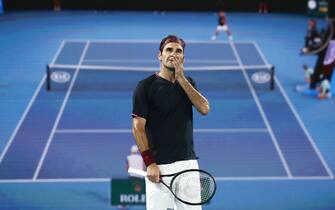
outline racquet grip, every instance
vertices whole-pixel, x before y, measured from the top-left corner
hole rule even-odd
[[[128,171],[129,174],[134,174],[140,176],[146,177],[147,175],[148,174],[144,171],[133,168],[129,168]]]

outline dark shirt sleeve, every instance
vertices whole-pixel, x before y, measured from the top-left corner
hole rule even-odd
[[[132,117],[141,117],[146,119],[148,114],[148,109],[149,105],[148,104],[148,100],[145,87],[143,83],[139,83],[136,88],[133,95],[133,104]]]

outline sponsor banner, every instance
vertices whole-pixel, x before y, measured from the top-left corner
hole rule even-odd
[[[145,193],[145,181],[144,179],[136,178],[131,178],[127,179],[112,179],[111,184],[111,205],[145,205],[146,200]]]

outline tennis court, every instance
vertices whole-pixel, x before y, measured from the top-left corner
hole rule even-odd
[[[74,179],[85,179],[85,181],[108,181],[113,177],[121,177],[126,175],[124,169],[124,153],[134,142],[130,129],[131,117],[132,92],[138,81],[158,70],[159,64],[155,59],[158,41],[96,41],[64,40],[50,66],[50,91],[46,90],[46,77],[43,78],[26,112],[1,157],[0,174],[1,182],[28,181]],[[277,81],[274,90],[270,90],[271,79],[258,80],[252,79],[257,73],[270,74],[269,65],[257,44],[253,42],[220,43],[188,41],[186,67],[189,75],[197,81],[198,88],[209,98],[213,108],[208,117],[195,116],[195,144],[202,168],[212,172],[218,180],[241,179],[312,179],[331,179],[333,176],[318,149]],[[62,76],[64,81],[59,81]]]

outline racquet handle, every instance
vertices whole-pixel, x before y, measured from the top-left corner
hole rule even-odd
[[[129,168],[128,171],[129,174],[134,174],[140,176],[146,177],[147,175],[148,174],[144,171],[133,168]]]

